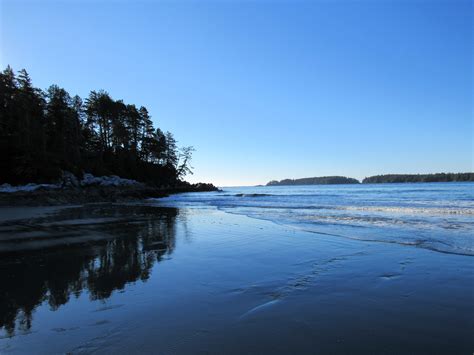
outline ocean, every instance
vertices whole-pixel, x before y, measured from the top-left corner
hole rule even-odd
[[[410,184],[223,188],[223,192],[180,194],[163,199],[139,200],[127,203],[100,203],[70,206],[38,207],[2,207],[0,211],[0,353],[24,354],[95,353],[133,354],[316,354],[470,354],[474,348],[474,333],[473,184],[428,183]]]
[[[324,185],[296,186],[225,187],[221,192],[194,193],[175,195],[159,200],[159,204],[177,207],[195,206],[213,206],[223,211],[266,220],[311,232],[347,238],[388,243],[394,243],[448,253],[474,255],[474,183],[404,183],[398,184]]]

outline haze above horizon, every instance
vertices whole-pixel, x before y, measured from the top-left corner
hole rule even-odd
[[[105,89],[115,98],[147,107],[156,126],[173,132],[181,145],[193,145],[196,149],[193,162],[195,173],[189,180],[211,182],[221,186],[266,184],[270,180],[339,175],[362,179],[367,176],[392,173],[473,172],[473,147],[472,38],[473,2],[464,0],[414,1],[184,1],[26,1],[0,0],[1,61],[2,69],[10,64],[14,70],[27,69],[35,85],[44,88],[56,83],[71,93],[86,97],[91,89]]]

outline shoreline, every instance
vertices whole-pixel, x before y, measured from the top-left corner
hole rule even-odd
[[[139,202],[151,198],[161,198],[174,194],[190,192],[199,192],[218,191],[219,189],[211,184],[205,184],[201,183],[178,186],[170,188],[161,188],[153,187],[142,184],[118,186],[98,186],[76,187],[70,187],[59,189],[38,189],[34,191],[0,192],[0,207],[43,206],[57,206],[75,204],[118,202]]]

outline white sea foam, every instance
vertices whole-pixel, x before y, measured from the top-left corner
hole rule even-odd
[[[171,197],[160,202],[189,207],[203,206],[213,206],[230,213],[242,214],[254,218],[263,219],[312,232],[355,239],[402,244],[439,251],[470,255],[474,255],[474,183],[428,183],[426,184],[399,184],[328,186],[295,186],[228,188],[222,193],[184,194]]]
[[[474,215],[474,208],[460,208],[448,207],[444,208],[430,207],[412,207],[378,206],[341,206],[340,209],[347,210],[358,211],[375,212],[379,212],[410,215],[417,214],[440,215],[449,215],[453,214],[458,215]]]

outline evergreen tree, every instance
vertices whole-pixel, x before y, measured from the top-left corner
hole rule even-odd
[[[193,174],[192,171],[192,167],[190,164],[192,156],[192,153],[196,150],[191,146],[187,147],[184,147],[180,150],[178,162],[177,167],[177,175],[178,179],[179,179],[189,174]]]
[[[50,86],[45,93],[34,87],[26,70],[21,70],[16,77],[9,65],[0,75],[0,183],[6,182],[15,184],[28,182],[53,181],[59,178],[62,170],[67,170],[79,175],[83,172],[90,172],[96,175],[113,174],[161,185],[168,185],[178,183],[180,179],[191,172],[190,162],[193,149],[190,147],[179,150],[175,139],[169,131],[165,135],[159,128],[155,129],[147,108],[115,100],[105,91],[91,91],[85,102],[78,96],[71,97],[67,91],[55,85]]]
[[[164,146],[164,165],[170,168],[176,168],[178,161],[177,147],[177,143],[172,133],[168,131],[168,132],[165,133]]]

